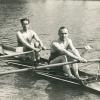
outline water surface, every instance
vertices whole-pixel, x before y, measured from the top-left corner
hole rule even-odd
[[[39,36],[42,40],[48,49],[49,48],[51,41],[57,38],[57,32],[60,26],[64,26],[68,27],[70,34],[70,36],[74,42],[74,45],[77,47],[83,46],[87,44],[92,45],[94,49],[93,48],[92,52],[88,52],[85,56],[87,59],[100,57],[100,52],[99,54],[100,48],[99,44],[100,42],[100,22],[99,24],[100,16],[100,2],[98,1],[88,1],[84,0],[79,1],[73,0],[69,1],[65,0],[0,0],[0,39],[5,45],[16,46],[17,46],[16,37],[16,33],[21,27],[20,22],[19,20],[24,17],[28,17],[30,19],[31,23],[31,27]],[[45,79],[45,78],[34,75],[33,74],[32,72],[24,72],[26,73],[17,74],[13,74],[4,76],[0,76],[0,100],[99,100],[100,96],[87,92],[81,88],[67,84],[52,80]],[[1,71],[9,70],[13,69],[17,69],[17,68],[10,66],[4,66],[2,62],[1,65]],[[92,65],[94,66],[92,68],[88,67],[90,71],[91,68],[97,69],[97,66]]]

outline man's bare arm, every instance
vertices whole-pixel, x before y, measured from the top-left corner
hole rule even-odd
[[[31,45],[26,41],[25,40],[19,32],[17,34],[18,39],[20,39],[20,40],[23,44],[25,46],[30,48],[31,49],[35,50],[34,46]]]
[[[81,57],[78,50],[76,49],[72,42],[72,40],[69,40],[69,46],[73,52],[76,56]]]
[[[40,39],[36,33],[34,31],[33,37],[34,35],[34,39],[38,42],[39,42],[40,46],[42,49],[42,50],[46,50],[46,47],[45,47]]]
[[[39,41],[40,46],[43,47],[43,43],[42,42],[36,33],[34,32],[33,34],[34,38],[38,43]]]
[[[87,60],[80,56],[79,52],[75,47],[72,42],[72,40],[69,41],[69,46],[72,50],[74,54],[78,57],[79,61],[83,62],[87,62]]]
[[[53,43],[53,46],[58,50],[60,50],[58,51],[62,54],[68,55],[77,60],[80,60],[80,57],[77,56],[67,50],[59,45],[58,43]]]

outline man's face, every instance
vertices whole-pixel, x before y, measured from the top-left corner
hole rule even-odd
[[[61,29],[59,33],[59,36],[62,41],[64,41],[68,36],[68,31],[65,27],[64,29]]]
[[[26,19],[25,21],[23,21],[22,25],[24,29],[28,29],[29,27],[29,23]]]

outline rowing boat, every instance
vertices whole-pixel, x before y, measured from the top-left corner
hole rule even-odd
[[[1,58],[5,57],[4,58],[8,57],[6,58],[12,57],[13,54],[14,59],[13,57],[13,59],[11,58],[12,59],[8,60],[8,64],[13,64],[19,66],[23,66],[21,67],[22,69],[17,70],[5,73],[1,73],[0,75],[8,74],[18,72],[22,72],[30,70],[34,70],[35,73],[42,76],[49,78],[50,78],[64,82],[65,82],[76,85],[83,87],[86,89],[92,91],[90,92],[100,93],[100,84],[99,80],[100,76],[98,76],[98,80],[96,76],[83,72],[79,70],[79,75],[80,73],[81,77],[85,77],[85,79],[83,80],[73,79],[66,76],[65,77],[62,71],[62,70],[51,69],[47,69],[56,66],[60,65],[58,64],[53,64],[49,65],[45,64],[45,65],[42,64],[36,67],[32,66],[31,65],[33,64],[29,64],[32,62],[26,63],[25,62],[27,61],[22,61],[19,59],[15,60],[16,58],[15,56],[18,55],[16,56],[20,55],[22,53],[16,53],[15,50],[16,52],[16,48],[14,48],[6,46],[2,46],[2,50],[1,52],[0,50],[1,54],[5,54],[7,55],[1,56]],[[70,63],[66,63],[66,64],[75,63],[77,62],[68,62]],[[23,53],[22,54],[26,54],[27,53]]]

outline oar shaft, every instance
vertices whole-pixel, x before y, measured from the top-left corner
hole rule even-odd
[[[67,62],[54,64],[45,65],[34,67],[35,66],[30,66],[22,64],[21,64],[10,62],[11,63],[19,65],[25,67],[36,69],[38,70],[39,69],[52,68],[59,66],[58,67],[60,66],[72,64],[77,63],[82,63],[84,62],[74,61],[70,61],[72,62]],[[89,60],[85,63],[93,62],[97,62],[100,61],[100,59],[94,59],[93,60]]]
[[[49,68],[53,68],[59,66],[67,65],[77,63],[79,61],[70,61],[72,62],[67,62],[54,64],[45,65],[41,66],[37,66],[36,69],[40,69]]]
[[[76,47],[76,49],[85,49],[85,47]],[[49,48],[45,49],[48,50],[52,50]]]
[[[13,73],[18,73],[28,71],[33,69],[31,68],[24,68],[24,69],[12,70],[12,71],[0,72],[0,75],[12,74]]]
[[[59,63],[55,64],[45,65],[36,67],[32,66],[24,65],[25,64],[20,64],[12,62],[7,62],[9,63],[21,66],[25,67],[27,67],[22,69],[10,71],[5,72],[1,72],[0,75],[3,75],[15,73],[26,72],[24,71],[34,70],[35,71],[36,70],[48,68],[53,68],[54,67],[66,65],[71,64],[78,63],[78,61],[73,61],[71,62]],[[86,62],[95,62],[96,60],[96,62],[100,61],[100,59],[92,59],[94,60],[89,60]]]
[[[55,68],[54,67],[66,65],[78,63],[83,63],[96,62],[100,62],[100,59],[91,59],[93,60],[89,60],[86,62],[73,61],[69,62],[60,63],[47,65],[41,66],[36,67],[36,69],[51,68]]]
[[[17,56],[27,54],[34,52],[32,51],[26,51],[28,52],[17,53],[9,55],[0,56],[0,58],[4,58]]]
[[[39,70],[38,69],[53,68],[58,66],[59,67],[60,66],[72,64],[77,63],[79,61],[74,61],[61,63],[54,64],[44,65],[37,66],[37,67],[26,65],[13,62],[10,62],[8,61],[9,64],[12,64],[25,67],[35,69]]]
[[[92,60],[88,60],[87,62],[100,62],[100,59],[90,59]]]
[[[9,64],[11,64],[21,66],[28,68],[36,69],[34,68],[36,67],[32,66],[26,65],[14,62],[10,61],[6,62]]]
[[[1,72],[0,75],[3,75],[15,73],[25,72],[26,71],[33,70],[33,71],[41,69],[50,68],[63,65],[68,64],[75,63],[76,61],[65,63],[54,64],[41,66],[36,67],[32,66],[30,66],[22,64],[11,62],[8,61],[9,64],[12,64],[20,66],[26,67],[26,68],[15,70],[5,72]]]

